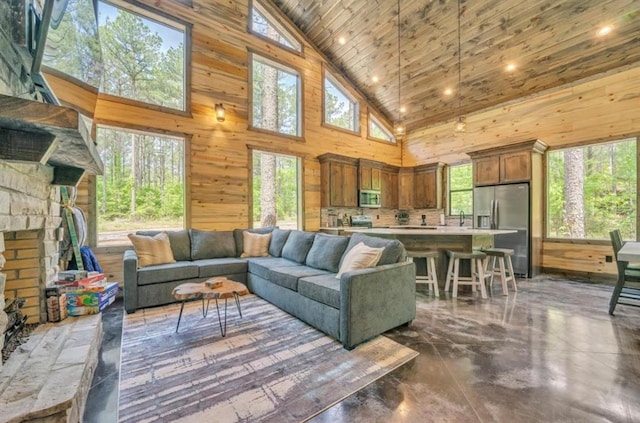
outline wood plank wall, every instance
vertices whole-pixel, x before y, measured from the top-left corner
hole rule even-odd
[[[539,139],[545,142],[551,149],[593,141],[621,138],[632,135],[640,136],[640,65],[625,70],[503,106],[467,116],[467,133],[455,136],[453,129],[454,122],[433,126],[411,133],[403,146],[403,166],[411,166],[423,163],[440,161],[446,163],[453,163],[468,159],[467,151],[506,145],[531,139]],[[610,280],[616,273],[615,265],[605,262],[605,256],[614,254],[609,245],[584,244],[544,241],[542,263],[543,269],[573,273],[595,280]]]

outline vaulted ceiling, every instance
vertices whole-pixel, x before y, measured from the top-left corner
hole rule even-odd
[[[562,1],[540,0],[462,0],[460,12],[461,68],[460,106],[463,115],[640,61],[640,0],[580,0]],[[273,0],[276,4],[339,69],[392,121],[399,117],[398,75],[398,0]],[[407,107],[403,119],[409,130],[456,118],[458,114],[458,4],[456,0],[400,0],[400,104]],[[608,25],[612,32],[598,36],[598,30]],[[508,64],[515,64],[515,70],[506,71]],[[443,92],[448,88],[453,91],[448,96]],[[372,82],[375,75],[380,82]]]

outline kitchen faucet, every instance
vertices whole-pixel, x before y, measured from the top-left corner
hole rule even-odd
[[[465,215],[464,211],[461,210],[460,213],[460,221],[459,223],[461,227],[464,226]]]

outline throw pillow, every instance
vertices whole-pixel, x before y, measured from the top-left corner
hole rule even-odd
[[[138,267],[145,267],[153,265],[172,263],[175,262],[171,248],[169,237],[164,231],[152,237],[140,235],[130,234],[127,236],[131,240],[138,258]]]
[[[346,253],[336,278],[339,280],[342,274],[350,271],[372,267],[375,267],[381,257],[384,247],[377,248],[367,247],[362,241]]]
[[[240,257],[265,257],[269,255],[268,249],[272,233],[264,234],[251,233],[247,231],[243,231],[243,251]]]

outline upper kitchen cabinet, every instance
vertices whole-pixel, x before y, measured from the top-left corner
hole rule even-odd
[[[382,208],[398,209],[399,203],[399,173],[398,168],[384,166],[381,171],[381,192],[382,200],[381,204]]]
[[[474,186],[481,186],[514,183],[519,182],[529,182],[532,178],[532,153],[543,154],[547,147],[544,143],[538,140],[534,140],[508,146],[469,152],[469,156],[473,159],[474,177]]]
[[[358,160],[332,154],[325,154],[317,157],[321,164],[321,207],[357,207],[358,177]]]
[[[359,159],[359,189],[364,190],[375,190],[380,191],[382,186],[381,173],[382,163]]]
[[[414,167],[413,184],[413,208],[422,208],[435,209],[442,208],[442,184],[444,163],[436,163]]]

